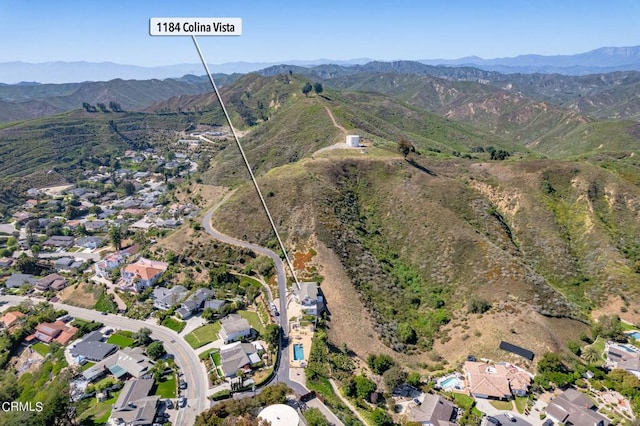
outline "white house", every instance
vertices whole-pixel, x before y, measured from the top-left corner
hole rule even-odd
[[[303,314],[317,316],[322,311],[324,303],[323,298],[319,293],[318,288],[318,284],[315,282],[304,282],[300,284],[300,289],[295,292],[296,301],[300,303]]]
[[[219,332],[219,336],[225,344],[250,336],[252,328],[246,319],[237,314],[230,314],[220,320],[221,328]]]

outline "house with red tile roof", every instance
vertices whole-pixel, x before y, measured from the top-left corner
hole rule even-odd
[[[36,340],[46,343],[51,343],[52,341],[56,341],[62,345],[66,345],[71,340],[78,330],[77,328],[69,325],[61,321],[56,321],[52,323],[41,323],[37,325],[34,333],[25,339],[28,343]]]
[[[132,290],[139,292],[148,287],[152,286],[161,276],[166,270],[168,266],[167,262],[155,261],[141,257],[135,262],[125,266],[121,270],[121,276],[120,287],[126,290]]]
[[[464,369],[467,375],[470,393],[473,397],[480,398],[503,399],[509,399],[514,395],[523,396],[527,394],[532,378],[530,374],[512,365],[505,363],[487,364],[489,363],[467,361],[464,365]]]
[[[4,327],[8,329],[19,323],[25,316],[26,315],[21,312],[17,311],[12,311],[14,312],[9,312],[5,313],[1,318],[0,316],[0,321]]]

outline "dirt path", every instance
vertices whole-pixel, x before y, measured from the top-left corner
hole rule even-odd
[[[329,380],[334,391],[338,397],[356,416],[364,425],[367,425],[368,423],[359,413],[347,399],[342,396],[337,385],[334,380],[335,379],[330,378]]]
[[[338,129],[343,132],[344,136],[346,136],[347,132],[345,128],[339,124],[335,118],[335,117],[330,109],[325,105],[324,107],[327,113],[332,121],[333,125]]]

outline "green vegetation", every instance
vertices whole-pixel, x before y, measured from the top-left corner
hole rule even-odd
[[[120,332],[116,332],[110,336],[107,340],[107,344],[108,343],[114,344],[120,347],[120,349],[127,347],[133,346],[134,342],[134,339],[125,335],[124,335]]]
[[[94,307],[94,309],[102,312],[115,313],[117,312],[117,305],[112,295],[103,292],[99,299]]]
[[[156,388],[153,394],[161,396],[163,398],[173,398],[177,397],[176,392],[177,387],[175,373],[170,375],[161,377],[160,380],[156,381]]]
[[[183,330],[186,325],[185,321],[178,320],[172,317],[167,317],[162,321],[161,325],[162,325],[179,333]]]
[[[89,399],[91,405],[85,411],[81,412],[78,417],[82,426],[87,425],[99,425],[106,424],[110,416],[113,404],[117,401],[120,391],[112,392],[106,400],[99,402],[94,398]]]
[[[44,357],[49,353],[49,345],[46,344],[42,342],[38,342],[32,345],[31,344],[31,348]]]
[[[189,345],[196,349],[205,345],[213,341],[218,339],[218,333],[220,330],[220,322],[215,322],[211,324],[206,324],[185,335],[185,339]]]

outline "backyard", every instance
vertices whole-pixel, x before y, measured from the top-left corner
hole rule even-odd
[[[185,339],[189,345],[195,349],[203,346],[209,343],[218,339],[218,333],[220,330],[220,323],[217,321],[211,324],[206,324],[196,329],[193,332],[186,334]]]
[[[49,345],[46,344],[42,342],[37,342],[30,347],[37,352],[39,354],[44,357],[49,353]]]
[[[154,394],[162,397],[163,398],[176,398],[176,377],[173,373],[168,376],[163,376],[156,384],[156,389]]]
[[[258,331],[263,337],[265,333],[265,329],[260,320],[258,313],[244,310],[241,310],[236,313],[246,319],[250,323],[251,327]]]
[[[134,341],[133,339],[117,332],[116,332],[108,338],[107,343],[109,343],[114,344],[118,346],[122,349],[126,347],[129,347],[133,345]]]
[[[111,394],[109,398],[104,401],[99,402],[94,398],[91,399],[90,407],[80,414],[78,418],[80,421],[80,425],[85,426],[90,426],[106,424],[111,413],[112,406],[116,401],[120,392],[120,390]]]

